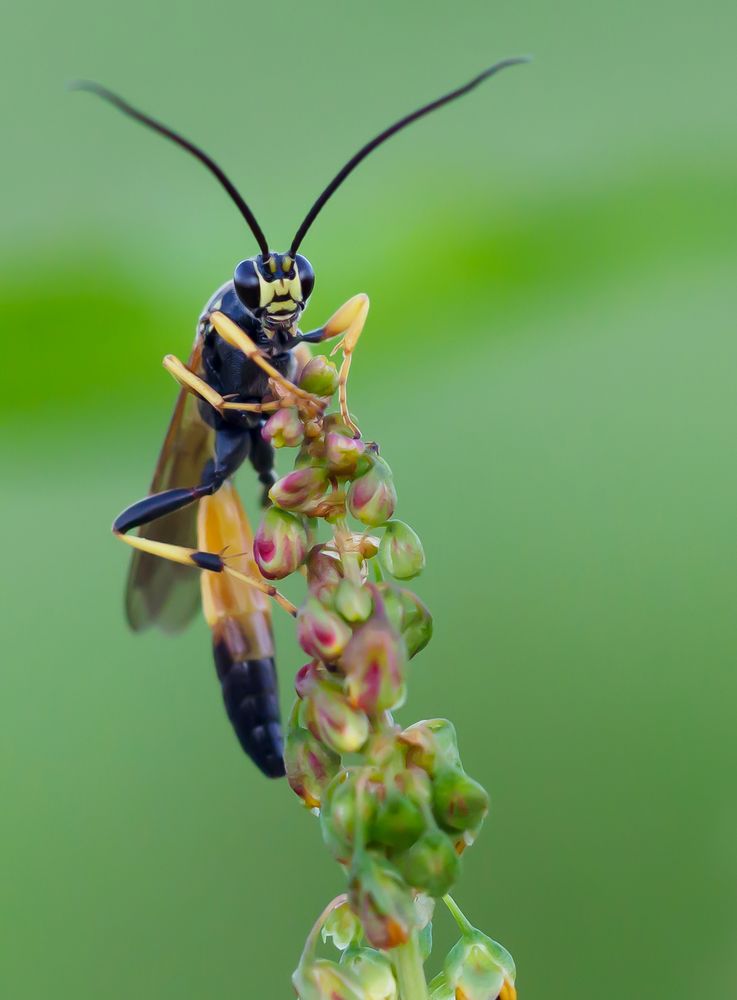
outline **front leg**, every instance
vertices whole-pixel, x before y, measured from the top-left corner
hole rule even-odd
[[[219,393],[203,379],[190,370],[186,365],[173,355],[167,355],[163,360],[164,367],[182,387],[211,406],[219,413],[223,414],[229,411],[263,413],[273,412],[281,406],[280,402],[252,403],[243,403],[230,401],[228,397],[224,397]]]
[[[334,313],[324,326],[299,337],[299,341],[309,343],[319,343],[339,336],[343,337],[333,348],[331,355],[340,350],[344,353],[339,375],[339,400],[341,412],[344,421],[351,429],[356,437],[360,437],[360,431],[351,418],[347,407],[347,382],[353,353],[366,321],[369,307],[369,297],[364,293],[359,293],[350,299]]]

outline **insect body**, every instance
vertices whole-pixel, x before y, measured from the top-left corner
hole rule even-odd
[[[284,600],[260,578],[253,559],[251,530],[231,481],[239,466],[249,460],[263,486],[264,502],[275,479],[273,448],[260,434],[266,418],[288,398],[307,416],[318,412],[322,402],[294,384],[309,353],[308,345],[341,336],[345,360],[339,389],[343,418],[352,426],[345,398],[345,382],[351,354],[367,317],[368,297],[356,294],[322,326],[303,334],[298,326],[316,280],[310,261],[298,252],[301,242],[325,203],[350,173],[372,150],[415,120],[470,91],[499,70],[525,60],[509,59],[494,65],[463,86],[409,114],[372,139],[347,162],[314,203],[298,229],[287,253],[273,252],[247,203],[215,162],[198,147],[97,84],[81,83],[76,87],[92,91],[194,155],[216,177],[238,207],[260,247],[260,253],[237,264],[233,278],[212,295],[200,317],[193,349],[186,365],[171,355],[163,362],[182,387],[148,495],[122,512],[114,522],[113,532],[134,548],[126,594],[127,618],[135,631],[154,623],[171,632],[185,627],[201,602],[212,633],[215,663],[228,714],[242,747],[265,774],[275,777],[284,774],[269,596]],[[192,568],[204,570],[199,581]]]

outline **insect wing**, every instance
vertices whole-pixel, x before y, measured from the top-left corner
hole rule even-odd
[[[128,622],[133,630],[139,631],[155,624],[168,633],[182,630],[194,616],[200,604],[200,574],[195,569],[137,551],[132,556],[127,584],[125,603]],[[206,463],[213,453],[213,432],[199,416],[197,399],[190,393],[183,389],[179,394],[151,484],[150,494],[173,488],[191,487],[199,483]],[[197,505],[193,504],[139,528],[139,534],[146,538],[182,546],[195,547],[197,531]],[[187,365],[196,374],[201,374],[202,337],[198,335]]]

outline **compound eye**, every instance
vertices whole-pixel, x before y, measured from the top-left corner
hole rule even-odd
[[[252,312],[258,309],[260,305],[260,284],[254,259],[247,259],[240,262],[237,266],[234,273],[234,286],[238,298],[244,306]]]
[[[303,300],[306,302],[313,290],[315,281],[315,275],[311,264],[304,256],[297,254],[295,262],[300,281]]]

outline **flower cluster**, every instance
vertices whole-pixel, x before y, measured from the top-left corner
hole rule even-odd
[[[326,357],[315,357],[305,366],[298,386],[321,399],[322,408],[300,408],[298,399],[289,400],[264,424],[263,435],[276,447],[298,448],[294,470],[275,483],[268,494],[273,505],[265,512],[254,540],[254,556],[262,575],[271,582],[302,571],[308,592],[296,615],[298,641],[308,659],[295,678],[297,698],[289,720],[284,753],[289,786],[319,818],[324,843],[347,874],[347,895],[332,903],[311,934],[293,981],[301,1000],[368,998],[372,1000],[420,1000],[429,996],[422,964],[430,952],[433,900],[444,896],[464,935],[447,957],[442,974],[431,984],[433,999],[510,1000],[514,997],[514,965],[507,951],[468,925],[448,894],[458,879],[462,852],[475,840],[489,807],[487,792],[463,768],[453,725],[440,718],[400,728],[391,715],[406,699],[409,663],[432,638],[432,617],[423,602],[406,584],[425,567],[425,553],[415,530],[394,516],[397,499],[392,473],[377,445],[359,438],[347,410],[327,414],[330,399],[339,387],[339,371]],[[339,962],[316,956],[319,929],[341,950]]]

